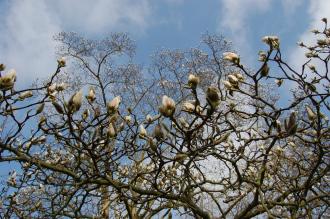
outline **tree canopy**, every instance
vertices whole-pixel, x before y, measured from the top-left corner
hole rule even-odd
[[[280,41],[277,36],[266,36],[261,39],[267,48],[258,54],[258,70],[252,70],[245,66],[238,53],[232,51],[231,45],[222,36],[204,35],[200,46],[187,50],[160,50],[153,55],[151,65],[147,69],[134,62],[135,45],[126,33],[115,33],[103,40],[88,40],[74,33],[60,33],[54,38],[60,42],[57,70],[47,80],[19,90],[14,84],[21,75],[14,70],[6,71],[4,63],[0,65],[0,162],[12,169],[8,177],[2,180],[0,194],[0,218],[153,218],[151,217],[238,218],[266,217],[273,218],[320,218],[329,216],[329,169],[330,141],[329,114],[330,80],[328,63],[330,58],[330,31],[325,17],[323,30],[314,30],[316,43],[311,45],[298,44],[307,51],[305,55],[308,59],[299,69],[294,69],[282,57]]]

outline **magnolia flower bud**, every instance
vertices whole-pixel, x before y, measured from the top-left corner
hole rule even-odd
[[[164,95],[162,99],[162,104],[159,109],[160,113],[165,116],[168,117],[172,116],[174,114],[175,110],[175,103],[173,99],[165,95]]]
[[[128,116],[125,116],[124,119],[127,124],[130,124],[132,120],[132,118],[129,114]]]
[[[0,71],[1,71],[5,70],[5,66],[2,62],[0,65]]]
[[[110,121],[108,128],[107,133],[110,138],[112,138],[116,136],[116,132],[114,127],[112,123]]]
[[[281,131],[281,122],[278,120],[275,121],[275,126],[278,132],[280,133]]]
[[[181,126],[185,128],[188,128],[189,126],[189,125],[186,120],[182,117],[181,116],[178,120]]]
[[[107,108],[109,113],[113,113],[117,112],[117,111],[119,107],[119,103],[120,105],[121,100],[120,96],[116,96],[115,98],[108,103]]]
[[[263,77],[268,76],[269,70],[269,68],[266,62],[262,67],[261,70],[261,72],[260,72]]]
[[[52,103],[54,107],[58,113],[63,114],[64,112],[64,111],[61,105],[55,101],[52,101]]]
[[[57,84],[55,83],[51,84],[51,85],[47,87],[47,91],[49,95],[50,94],[56,91]]]
[[[267,58],[267,54],[263,51],[259,51],[258,56],[259,54],[259,59],[258,60],[262,62],[265,62]]]
[[[14,84],[16,81],[16,71],[14,69],[10,69],[12,70],[9,70],[7,74],[1,77],[0,78],[0,90],[1,90],[5,91],[13,88]]]
[[[88,109],[85,109],[82,115],[82,119],[85,120],[87,119],[90,113]]]
[[[193,112],[195,109],[195,105],[189,102],[184,102],[182,105],[182,110],[188,112]]]
[[[92,87],[90,87],[88,95],[87,94],[86,98],[89,102],[93,102],[96,98],[95,91]]]
[[[69,104],[69,108],[71,111],[73,113],[79,110],[82,104],[82,90],[80,90],[71,97],[68,104]]]
[[[152,116],[149,114],[146,116],[146,121],[149,123],[151,123],[153,120]]]
[[[232,85],[229,81],[225,81],[223,82],[225,87],[229,90],[230,90],[234,87]]]
[[[314,121],[317,117],[317,116],[309,106],[306,106],[306,109],[309,120]]]
[[[228,79],[231,84],[233,85],[237,85],[238,83],[238,78],[237,80],[236,76],[232,75],[228,75]]]
[[[322,18],[321,21],[324,21],[322,22],[327,23],[327,18]]]
[[[243,82],[244,80],[244,79],[243,75],[237,72],[236,74],[235,72],[235,75],[238,80],[238,81]]]
[[[208,102],[211,106],[212,108],[216,108],[220,103],[220,97],[218,93],[218,89],[215,87],[212,86],[208,87],[208,88],[206,92],[206,98]]]
[[[38,108],[36,110],[36,114],[40,114],[43,110],[44,109],[45,103],[41,103],[43,104],[40,104]]]
[[[283,79],[275,79],[275,82],[279,88],[282,84],[283,82]]]
[[[141,124],[139,127],[139,134],[142,136],[147,136],[147,132],[143,125]]]
[[[191,88],[195,89],[199,83],[200,81],[199,77],[192,74],[190,74],[188,78],[188,84]]]
[[[26,91],[24,92],[19,95],[19,99],[22,100],[26,99],[27,98],[34,96],[33,95],[32,91]]]
[[[60,67],[65,67],[66,65],[66,61],[64,57],[61,57],[61,58],[57,60],[59,68]]]
[[[224,60],[225,60],[229,61],[235,64],[239,64],[240,60],[239,56],[235,53],[231,52],[225,52],[224,54],[223,52]]]
[[[296,113],[294,110],[290,115],[289,120],[288,118],[288,122],[286,118],[284,125],[285,125],[285,129],[288,134],[291,135],[295,134],[297,129],[296,118]]]
[[[159,141],[165,137],[165,133],[164,133],[163,129],[160,124],[157,124],[154,129],[153,134],[155,138]]]
[[[57,91],[61,91],[65,90],[68,86],[69,85],[63,82],[61,83],[56,85],[56,89]]]
[[[264,36],[262,39],[262,41],[269,45],[270,47],[274,49],[278,49],[280,44],[279,39],[277,36]]]

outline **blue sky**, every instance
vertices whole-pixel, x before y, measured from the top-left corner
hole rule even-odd
[[[199,42],[201,35],[206,32],[222,34],[229,40],[233,42],[234,48],[242,57],[242,61],[251,67],[255,67],[258,50],[266,48],[260,40],[263,35],[278,35],[286,57],[292,64],[296,65],[304,60],[295,43],[303,38],[309,42],[311,38],[310,29],[321,25],[320,18],[325,17],[330,18],[330,0],[55,0],[0,0],[1,23],[0,30],[0,61],[6,64],[10,68],[16,68],[20,82],[28,83],[38,77],[45,77],[53,71],[56,65],[55,48],[56,44],[52,39],[53,35],[61,31],[74,31],[88,37],[102,37],[111,32],[118,31],[128,32],[137,44],[137,61],[141,63],[148,63],[150,55],[159,48],[182,49],[196,46]]]

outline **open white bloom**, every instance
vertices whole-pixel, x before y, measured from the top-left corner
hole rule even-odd
[[[225,60],[229,61],[233,63],[238,64],[240,59],[238,55],[236,53],[230,52],[225,52],[224,54],[223,52],[224,60]]]
[[[236,78],[241,82],[245,81],[244,80],[244,76],[241,74],[237,72],[238,73],[235,73]]]
[[[262,39],[262,41],[269,45],[271,47],[275,49],[278,49],[280,44],[278,36],[264,36]]]
[[[169,117],[173,115],[175,111],[175,103],[173,99],[165,95],[164,95],[162,99],[162,104],[159,109],[160,113],[162,113],[164,116]]]
[[[113,113],[117,111],[119,107],[120,101],[121,103],[121,98],[120,96],[116,96],[115,98],[108,103],[107,108],[110,113]]]
[[[1,77],[0,78],[0,90],[1,90],[5,91],[13,88],[14,84],[16,81],[16,71],[14,69],[10,69],[12,70],[9,70],[7,74]]]
[[[196,88],[200,81],[199,77],[192,74],[191,73],[188,77],[188,85],[192,88]]]

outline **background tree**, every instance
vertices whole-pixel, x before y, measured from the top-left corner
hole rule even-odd
[[[259,53],[260,68],[255,71],[247,69],[238,55],[230,50],[230,45],[221,37],[206,35],[198,48],[185,51],[161,51],[155,54],[149,72],[133,63],[134,45],[126,34],[114,34],[109,38],[102,41],[90,41],[72,33],[60,33],[56,39],[62,43],[58,51],[68,59],[58,59],[58,66],[54,74],[44,84],[21,90],[15,90],[16,72],[12,70],[1,75],[0,86],[2,93],[0,105],[1,136],[0,141],[1,154],[0,161],[19,165],[4,182],[1,190],[0,215],[5,218],[150,218],[156,215],[171,218],[172,214],[182,217],[209,218],[248,218],[263,215],[273,218],[301,218],[326,217],[329,213],[329,124],[328,120],[330,87],[328,69],[330,41],[330,31],[327,26],[327,20],[323,19],[325,26],[323,30],[314,31],[318,40],[315,45],[299,44],[308,50],[306,57],[310,59],[299,69],[292,69],[282,58],[279,39],[275,36],[267,36],[262,39],[268,46],[267,50]],[[283,84],[292,88],[292,98],[277,90],[282,88]],[[290,98],[286,105],[282,100]],[[70,67],[66,67],[66,62],[70,62]]]

